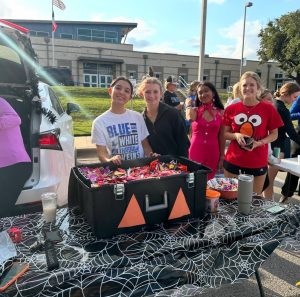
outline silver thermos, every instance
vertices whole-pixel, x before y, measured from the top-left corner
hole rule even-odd
[[[237,198],[238,206],[238,210],[241,214],[248,215],[250,212],[252,202],[253,190],[253,179],[254,179],[253,175],[241,174],[238,177],[238,193]]]

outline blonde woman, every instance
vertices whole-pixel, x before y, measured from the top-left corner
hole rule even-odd
[[[225,108],[230,105],[241,101],[241,97],[240,90],[239,82],[238,82],[233,85],[232,96],[233,98],[229,101],[227,101]]]
[[[168,154],[187,157],[188,155],[189,142],[186,131],[184,120],[176,109],[161,102],[161,98],[163,94],[163,90],[161,82],[157,78],[151,77],[147,77],[138,85],[138,94],[144,98],[146,105],[143,115],[145,122],[149,132],[148,140],[153,150],[157,153],[163,155]]]
[[[276,139],[278,135],[278,128],[283,124],[281,119],[275,108],[269,103],[258,101],[262,90],[262,85],[259,76],[254,72],[249,71],[244,73],[241,77],[239,83],[241,98],[241,102],[228,106],[225,110],[222,122],[224,126],[224,135],[226,140],[230,140],[230,144],[226,153],[223,164],[224,168],[224,173],[226,177],[236,177],[241,173],[250,174],[254,176],[254,184],[253,191],[259,194],[261,194],[265,180],[268,166],[268,144]]]
[[[285,84],[274,94],[275,98],[274,104],[284,124],[283,126],[278,129],[278,138],[271,145],[273,150],[275,147],[280,148],[280,158],[288,157],[290,152],[289,151],[290,146],[288,137],[297,143],[300,144],[300,135],[296,131],[291,120],[290,113],[286,106],[291,104],[300,94],[300,88],[298,84],[291,82]],[[275,166],[270,166],[268,172],[270,184],[264,192],[265,198],[273,199],[273,189],[274,181],[279,170],[274,167]],[[286,196],[282,196],[280,202],[285,202],[287,198]],[[287,148],[288,146],[288,152]]]

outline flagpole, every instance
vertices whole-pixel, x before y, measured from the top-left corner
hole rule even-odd
[[[53,0],[52,1],[52,64],[53,68],[55,66],[54,61],[54,56],[55,52],[54,45],[54,33],[55,33],[53,29],[54,23],[54,15],[53,4]]]

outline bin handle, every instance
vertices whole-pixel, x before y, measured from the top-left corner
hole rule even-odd
[[[150,206],[150,202],[149,195],[147,194],[145,195],[146,211],[147,212],[149,212],[163,209],[168,208],[168,192],[166,191],[164,191],[164,200],[162,204],[159,204]]]

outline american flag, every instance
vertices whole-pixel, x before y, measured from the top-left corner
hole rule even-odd
[[[52,26],[52,31],[55,32],[56,32],[58,26],[57,25],[55,21],[53,19]]]
[[[52,5],[54,5],[60,9],[62,10],[66,10],[64,9],[66,8],[64,3],[60,0],[52,0]]]

